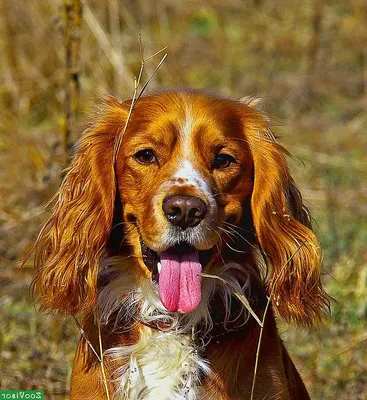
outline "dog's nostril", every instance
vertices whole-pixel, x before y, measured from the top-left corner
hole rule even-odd
[[[178,196],[172,196],[166,197],[163,201],[162,208],[165,215],[168,220],[174,225],[181,227],[182,229],[186,229],[188,227],[193,227],[198,225],[204,217],[207,211],[207,207],[204,201],[198,197],[192,196],[176,195]]]
[[[189,211],[189,216],[190,218],[199,217],[202,215],[202,211],[197,208],[194,208]]]
[[[181,209],[178,207],[173,207],[169,209],[168,210],[167,214],[170,216],[179,216],[181,213]]]

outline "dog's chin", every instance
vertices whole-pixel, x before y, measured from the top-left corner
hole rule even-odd
[[[185,242],[180,242],[162,252],[157,252],[150,248],[141,237],[140,241],[142,258],[144,263],[151,273],[151,277],[153,282],[158,285],[159,297],[164,307],[169,311],[174,312],[187,313],[192,311],[199,305],[201,298],[201,272],[214,256],[214,247],[208,250],[199,250]]]

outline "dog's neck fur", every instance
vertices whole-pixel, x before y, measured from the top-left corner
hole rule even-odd
[[[138,340],[133,344],[124,345],[107,349],[106,356],[120,365],[113,373],[117,384],[116,398],[133,400],[148,399],[197,400],[200,378],[210,374],[210,365],[202,356],[206,345],[212,340],[220,340],[219,336],[244,328],[249,317],[247,310],[234,297],[231,289],[218,280],[204,278],[202,288],[202,301],[194,312],[187,314],[172,313],[165,310],[158,298],[157,289],[153,284],[145,279],[143,284],[136,281],[131,268],[131,261],[118,257],[112,257],[103,261],[103,269],[100,274],[100,281],[103,287],[99,292],[96,309],[101,319],[101,325],[119,331],[138,329]],[[238,292],[250,297],[251,276],[247,267],[235,263],[230,263],[214,272],[227,281]],[[215,300],[215,310],[223,310],[217,315],[212,315],[210,310]]]

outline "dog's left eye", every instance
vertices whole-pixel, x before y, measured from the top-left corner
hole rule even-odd
[[[212,168],[215,169],[223,169],[228,168],[231,164],[235,163],[235,160],[233,156],[226,154],[221,153],[221,154],[216,155],[215,159],[212,165]]]
[[[151,149],[145,149],[136,153],[134,156],[137,161],[142,164],[150,164],[156,162],[156,157],[154,153]]]

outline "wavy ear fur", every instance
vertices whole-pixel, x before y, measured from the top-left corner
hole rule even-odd
[[[259,113],[247,106],[244,121],[246,138],[250,146],[254,164],[254,186],[251,201],[252,218],[259,244],[272,266],[273,274],[269,284],[269,293],[272,293],[272,303],[279,315],[288,321],[294,321],[300,325],[311,326],[321,320],[322,312],[329,307],[329,300],[321,285],[320,274],[320,268],[322,260],[322,254],[318,240],[312,230],[309,211],[303,204],[301,195],[294,182],[287,167],[286,158],[289,154],[285,148],[278,144],[271,130],[268,119]]]
[[[35,244],[35,265],[37,270],[32,289],[43,310],[58,310],[73,314],[87,312],[94,306],[97,288],[97,276],[100,258],[105,254],[105,246],[110,234],[114,210],[115,190],[115,182],[113,152],[116,135],[120,132],[123,127],[127,112],[123,104],[112,98],[106,98],[102,104],[96,120],[84,132],[78,144],[77,152],[56,196],[57,200],[52,214],[44,226]]]

